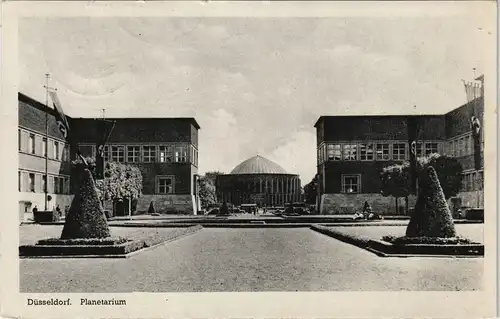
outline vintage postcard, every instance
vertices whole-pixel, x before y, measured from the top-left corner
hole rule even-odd
[[[13,2],[2,3],[2,139],[3,219],[1,235],[2,286],[1,315],[6,318],[354,318],[409,317],[456,318],[496,317],[497,183],[496,27],[495,2],[440,2],[183,2]]]

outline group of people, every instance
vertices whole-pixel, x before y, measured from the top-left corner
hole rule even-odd
[[[359,219],[366,219],[368,220],[381,219],[381,216],[373,212],[371,207],[366,200],[364,204],[363,210],[362,212],[358,212],[358,211],[354,214],[354,218],[352,218],[356,220]]]

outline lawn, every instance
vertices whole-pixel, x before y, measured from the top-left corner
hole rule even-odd
[[[379,240],[386,235],[405,236],[406,226],[367,226],[363,227],[329,227],[338,232],[364,239]],[[458,235],[479,243],[484,243],[484,236],[483,234],[484,224],[459,224],[455,225]]]

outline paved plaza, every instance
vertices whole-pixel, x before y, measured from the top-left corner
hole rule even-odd
[[[20,286],[22,292],[196,292],[223,291],[351,291],[398,290],[482,290],[483,258],[381,258],[367,251],[305,228],[255,228],[249,229],[205,228],[199,232],[134,255],[126,259],[21,259],[20,264]],[[62,226],[24,225],[20,230],[21,244],[29,243],[41,238],[59,236]],[[116,236],[125,235],[129,232],[146,231],[139,228],[112,227],[112,233]],[[471,232],[477,233],[479,225],[457,225],[459,232],[471,226],[477,228]],[[405,227],[390,226],[394,230]],[[366,229],[377,227],[358,227]]]

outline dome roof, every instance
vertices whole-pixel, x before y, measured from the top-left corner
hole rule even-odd
[[[238,165],[232,170],[230,174],[288,174],[284,169],[277,164],[261,156],[257,155],[244,161]]]

